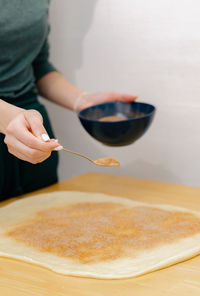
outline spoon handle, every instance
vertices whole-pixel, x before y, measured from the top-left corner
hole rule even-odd
[[[72,151],[65,148],[60,149],[63,150],[67,152],[71,153],[84,158],[88,160],[93,163],[93,162],[94,161],[89,158],[79,153],[75,152]]]

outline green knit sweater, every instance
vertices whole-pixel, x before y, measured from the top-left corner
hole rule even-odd
[[[49,54],[48,35],[49,30],[48,23],[48,16],[49,0],[0,0],[0,97],[16,98],[30,91],[36,91],[36,82],[46,74],[56,70],[48,61]]]

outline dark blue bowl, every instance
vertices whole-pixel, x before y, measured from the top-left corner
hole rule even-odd
[[[155,107],[149,104],[136,102],[130,103],[112,102],[93,106],[85,109],[79,112],[78,116],[82,125],[85,129],[92,137],[101,142],[107,145],[112,146],[121,146],[130,144],[134,142],[142,136],[147,130],[151,123],[155,113]],[[103,117],[107,116],[122,116],[128,119],[121,121],[98,121]]]

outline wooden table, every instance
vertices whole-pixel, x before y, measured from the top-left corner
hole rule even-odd
[[[175,265],[137,278],[118,280],[100,280],[72,277],[60,275],[38,266],[10,259],[0,258],[0,295],[5,296],[102,296],[135,296],[152,296],[172,296],[185,295],[195,296],[200,295],[200,255],[190,260]],[[126,177],[117,176],[93,173],[90,173],[77,177],[36,192],[38,193],[59,190],[73,190],[93,192],[99,192],[126,197],[139,201],[153,203],[166,203],[200,211],[200,188],[143,180]]]

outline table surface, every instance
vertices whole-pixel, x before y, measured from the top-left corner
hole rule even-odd
[[[135,278],[118,280],[99,280],[86,278],[65,276],[57,274],[39,266],[26,263],[17,260],[2,258],[0,256],[0,295],[7,296],[92,296],[131,296],[135,295],[140,296],[148,295],[161,296],[172,296],[179,295],[183,296],[190,295],[195,296],[200,295],[200,255],[189,260],[155,272]],[[64,190],[71,190],[91,192],[99,192],[128,198],[143,202],[156,203],[166,203],[194,210],[200,210],[200,188],[159,182],[151,181],[119,176],[95,173],[89,173],[68,180],[38,191],[34,194],[48,192]],[[9,202],[2,202],[1,207]],[[23,197],[34,195],[32,193]]]

